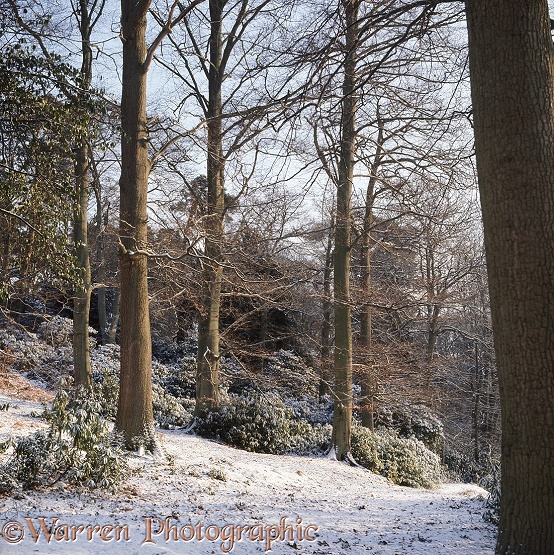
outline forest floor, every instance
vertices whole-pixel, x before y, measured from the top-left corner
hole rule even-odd
[[[24,492],[22,496],[0,498],[0,555],[59,554],[137,554],[144,555],[187,554],[256,553],[332,555],[493,555],[496,529],[483,520],[485,491],[473,484],[447,483],[433,490],[400,487],[362,468],[354,467],[326,458],[267,455],[246,452],[178,431],[162,431],[159,437],[165,456],[133,456],[131,460],[132,474],[118,493],[71,491]],[[10,436],[28,434],[45,425],[35,414],[41,411],[40,400],[48,400],[49,395],[22,381],[5,383],[0,380],[0,406],[10,402],[8,409],[0,411],[0,442]]]

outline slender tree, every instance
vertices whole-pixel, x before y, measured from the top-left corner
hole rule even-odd
[[[230,165],[240,166],[242,157],[249,161],[244,164],[256,166],[256,146],[247,154],[244,147],[271,126],[276,114],[284,110],[282,86],[274,85],[280,81],[269,73],[278,56],[263,46],[275,30],[269,26],[287,6],[265,0],[241,0],[233,4],[227,0],[209,0],[209,19],[204,11],[198,10],[183,24],[184,36],[181,40],[176,36],[171,37],[178,61],[172,64],[167,60],[161,60],[162,64],[182,80],[186,93],[180,106],[188,106],[189,99],[194,99],[203,113],[206,131],[206,194],[202,229],[204,247],[199,259],[202,267],[202,301],[199,307],[199,322],[196,385],[196,415],[211,410],[219,404],[220,317],[224,266],[229,263],[223,246],[225,239],[225,217],[227,212],[225,175]],[[248,187],[249,179],[242,178],[243,190]]]
[[[552,555],[554,551],[554,273],[554,55],[547,1],[491,0],[466,0],[468,24],[470,67],[478,177],[482,204],[494,339],[500,386],[502,418],[502,492],[498,541],[496,551],[498,555]]]
[[[199,325],[196,388],[196,414],[212,409],[218,405],[219,369],[219,323],[223,269],[222,264],[222,247],[224,204],[224,174],[225,162],[222,146],[222,90],[225,68],[222,29],[226,0],[209,0],[210,17],[209,62],[208,77],[207,138],[207,208],[205,249],[206,259],[203,265],[203,302]]]
[[[90,350],[88,330],[91,294],[92,289],[88,231],[88,207],[90,191],[90,139],[85,135],[80,137],[75,149],[75,164],[76,198],[73,221],[73,240],[80,277],[75,293],[73,321],[73,340],[74,374],[76,384],[91,386]],[[91,34],[103,11],[104,1],[90,3],[89,0],[79,0],[77,4],[72,1],[72,10],[78,24],[81,38],[81,66],[78,82],[77,102],[84,118],[88,119],[88,103],[93,74],[93,56],[91,44]]]
[[[356,78],[359,0],[342,0],[341,4],[345,14],[345,54],[341,109],[341,136],[337,191],[334,259],[334,316],[335,348],[334,352],[335,386],[333,426],[333,443],[336,455],[339,460],[345,459],[350,451],[352,416],[352,339],[350,295],[351,203],[356,147],[356,107],[357,103]]]

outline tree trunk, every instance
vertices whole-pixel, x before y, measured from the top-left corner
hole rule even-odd
[[[77,194],[77,202],[74,212],[73,235],[77,266],[80,274],[80,281],[75,291],[73,321],[73,337],[74,377],[76,385],[91,386],[90,346],[88,333],[91,291],[91,274],[88,244],[87,213],[89,194],[88,155],[88,146],[84,143],[77,148],[75,167]]]
[[[466,0],[477,166],[482,205],[495,347],[500,384],[502,419],[502,491],[497,555],[553,555],[554,551],[554,186],[554,101],[553,49],[547,1],[522,2],[518,0]]]
[[[321,402],[323,397],[330,393],[329,358],[331,350],[331,313],[332,309],[331,290],[331,277],[333,269],[333,231],[335,223],[334,212],[331,216],[331,224],[327,241],[323,279],[323,295],[322,312],[323,318],[321,330],[321,364],[319,388],[319,401]]]
[[[146,91],[147,71],[145,63],[147,53],[145,40],[146,22],[149,1],[122,0],[122,32],[123,54],[122,93],[122,168],[120,180],[120,233],[121,352],[120,390],[116,425],[123,432],[127,445],[134,448],[138,442],[151,449],[154,442],[154,430],[152,404],[152,391],[151,344],[147,274],[147,255],[143,253],[147,240],[147,189],[150,166],[148,155],[148,134],[146,118]]]
[[[116,344],[116,339],[117,331],[119,323],[120,315],[120,301],[121,297],[120,288],[116,286],[113,293],[114,296],[111,307],[111,318],[108,326],[106,340],[106,344]]]
[[[88,241],[88,220],[87,216],[90,184],[89,173],[89,147],[85,137],[76,148],[75,170],[76,188],[76,203],[74,211],[73,228],[73,236],[77,267],[80,275],[80,281],[75,290],[73,325],[73,341],[74,375],[76,384],[91,387],[90,349],[88,333],[91,293],[91,274]],[[80,0],[78,21],[80,29],[82,62],[79,77],[81,91],[80,99],[83,104],[80,108],[84,116],[88,110],[86,105],[92,79],[93,59],[90,41],[92,31],[89,8],[87,0]]]
[[[196,406],[195,413],[199,415],[218,406],[219,368],[219,321],[222,277],[223,273],[221,244],[223,232],[224,196],[224,171],[225,163],[222,150],[222,125],[221,121],[222,105],[221,88],[225,70],[222,66],[222,22],[225,0],[210,0],[211,35],[210,40],[209,92],[207,122],[208,134],[207,159],[208,215],[206,219],[205,259],[203,263],[203,303],[199,326],[196,395]]]
[[[352,336],[350,299],[351,213],[351,201],[356,142],[356,48],[358,40],[358,0],[341,0],[345,15],[346,36],[345,45],[345,58],[343,87],[340,154],[337,193],[334,263],[334,322],[335,338],[334,361],[335,378],[333,428],[333,443],[337,459],[344,460],[348,456],[351,446],[352,404]]]
[[[96,218],[97,238],[96,257],[97,271],[96,276],[98,283],[103,284],[106,280],[106,271],[104,258],[105,236],[101,188],[99,177],[95,171],[94,175],[96,202]],[[97,308],[100,332],[100,341],[101,345],[107,344],[108,328],[106,298],[106,289],[103,285],[97,288],[97,300],[98,308]]]
[[[440,330],[439,321],[441,311],[441,307],[438,303],[427,304],[427,339],[426,354],[429,376],[431,376],[432,370],[431,366],[436,352],[436,345]],[[434,293],[430,294],[434,296]]]
[[[377,119],[379,127],[375,156],[370,169],[370,175],[366,192],[365,212],[362,231],[360,264],[362,276],[361,290],[362,306],[360,313],[360,345],[364,359],[362,373],[360,377],[361,387],[361,404],[360,409],[362,426],[374,431],[374,411],[375,377],[373,373],[373,364],[371,352],[372,348],[372,311],[369,303],[371,294],[371,229],[373,225],[373,210],[375,194],[375,188],[377,181],[377,173],[381,164],[383,155],[383,139],[384,131],[378,107],[377,112]]]
[[[479,353],[478,342],[474,340],[474,371],[472,387],[473,398],[474,404],[472,413],[473,427],[474,451],[474,461],[479,464],[481,457],[481,451],[480,447],[481,443],[480,430],[481,398],[483,384],[482,384],[480,363],[479,358]]]

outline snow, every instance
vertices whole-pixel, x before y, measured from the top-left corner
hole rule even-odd
[[[0,554],[13,555],[43,554],[96,555],[107,553],[116,555],[215,554],[230,552],[241,555],[268,552],[278,554],[358,555],[490,555],[494,554],[495,528],[482,519],[485,491],[474,485],[448,483],[434,490],[415,489],[397,486],[362,468],[349,466],[330,459],[248,453],[180,431],[164,431],[159,437],[165,456],[132,456],[133,473],[117,495],[100,492],[51,491],[47,492],[25,492],[23,498],[0,498]],[[0,394],[0,405],[10,402],[9,410],[0,412],[0,442],[10,435],[29,433],[44,425],[33,413],[41,412],[40,403],[12,399]],[[157,533],[161,523],[165,530]],[[53,531],[49,543],[46,536]]]

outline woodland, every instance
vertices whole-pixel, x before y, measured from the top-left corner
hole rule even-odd
[[[58,484],[114,489],[124,477],[126,452],[159,453],[156,428],[179,429],[253,452],[324,456],[367,468],[400,485],[431,488],[446,480],[478,483],[490,492],[486,518],[499,526],[497,554],[554,554],[554,434],[552,337],[554,333],[553,267],[554,103],[553,48],[547,2],[420,0],[120,0],[0,0],[0,371],[22,373],[57,394],[45,414],[48,432],[1,444],[0,495]]]

